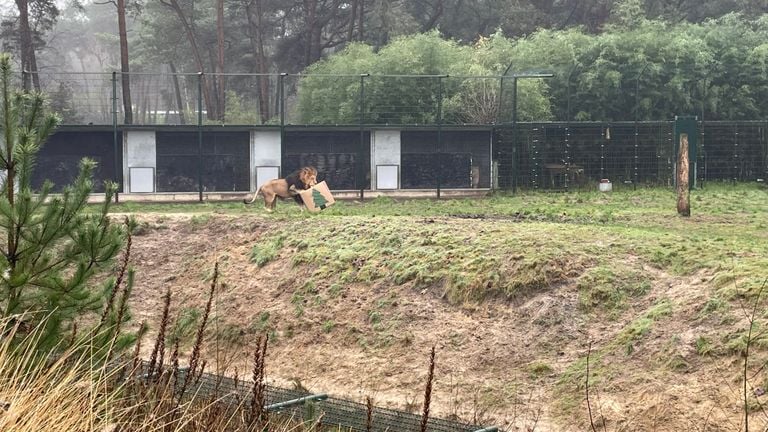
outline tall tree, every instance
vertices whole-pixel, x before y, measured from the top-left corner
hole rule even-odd
[[[245,0],[245,7],[248,24],[248,33],[252,48],[256,58],[256,72],[261,75],[257,75],[257,96],[259,107],[259,113],[262,124],[267,122],[270,117],[270,106],[269,77],[262,74],[269,73],[268,59],[266,58],[264,36],[266,23],[264,6],[262,0]]]
[[[216,0],[216,11],[217,15],[216,22],[217,33],[216,31],[217,49],[217,103],[217,112],[221,113],[225,113],[225,85],[224,66],[224,47],[225,43],[224,36],[224,0]]]
[[[22,71],[31,73],[34,84],[34,88],[38,91],[40,90],[39,76],[38,76],[35,56],[35,52],[32,40],[32,32],[29,17],[29,0],[15,0],[19,13],[20,50]],[[30,90],[30,74],[23,72],[23,86],[24,90]]]
[[[133,119],[132,104],[131,100],[129,60],[126,24],[126,11],[125,0],[116,0],[117,13],[118,17],[118,29],[120,42],[121,76],[122,90],[124,113],[124,120],[125,124],[133,124]]]
[[[202,75],[200,76],[205,106],[208,119],[215,120],[221,119],[223,112],[217,112],[218,105],[212,96],[211,80],[208,80],[205,74],[206,68],[203,59],[203,52],[198,41],[198,37],[193,27],[193,23],[189,18],[180,4],[178,0],[160,0],[160,3],[172,10],[176,15],[183,28],[184,32],[191,47],[197,69]]]

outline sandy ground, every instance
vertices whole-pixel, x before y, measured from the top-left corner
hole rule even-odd
[[[132,308],[135,322],[147,321],[153,329],[144,345],[147,356],[162,310],[162,296],[167,288],[173,293],[173,317],[185,308],[204,309],[214,262],[220,262],[222,287],[214,299],[212,328],[236,341],[234,347],[220,341],[218,357],[213,336],[209,337],[206,355],[211,370],[218,368],[244,375],[253,344],[264,322],[276,337],[269,349],[267,364],[269,382],[286,387],[302,386],[308,390],[359,401],[370,395],[377,405],[400,409],[420,410],[431,345],[438,347],[432,409],[433,415],[502,426],[510,430],[564,431],[590,428],[585,398],[576,397],[578,417],[561,415],[558,379],[575,362],[585,357],[590,339],[596,349],[609,342],[629,322],[662,297],[674,303],[674,316],[663,320],[631,355],[608,355],[600,360],[611,372],[594,379],[591,402],[597,427],[602,428],[604,416],[607,430],[738,430],[740,422],[738,366],[732,358],[705,358],[696,354],[695,339],[713,332],[717,322],[696,319],[700,306],[707,300],[706,273],[681,279],[644,267],[653,277],[652,293],[617,317],[597,319],[579,312],[575,280],[515,301],[493,299],[479,304],[451,305],[439,296],[439,289],[416,290],[410,285],[394,286],[384,283],[346,285],[335,299],[320,305],[305,304],[299,317],[293,295],[311,269],[290,267],[288,253],[260,269],[249,261],[250,248],[277,222],[259,216],[214,215],[194,220],[190,214],[138,215],[145,224],[145,231],[134,237],[132,259],[136,274]],[[370,313],[375,308],[380,315],[380,326],[374,330]],[[685,366],[668,368],[668,358],[681,358]],[[754,431],[761,427],[765,417],[755,414]],[[531,372],[538,363],[548,366],[540,373]],[[578,396],[584,388],[569,389]]]

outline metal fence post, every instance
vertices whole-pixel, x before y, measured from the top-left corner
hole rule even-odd
[[[285,137],[284,139],[285,131],[285,98],[284,83],[287,73],[281,73],[278,77],[279,94],[280,120],[280,176],[284,178],[285,174],[283,168],[284,164],[283,162],[285,159]]]
[[[198,134],[198,183],[199,201],[203,202],[203,181],[202,177],[203,165],[203,152],[202,148],[203,144],[203,133],[202,129],[203,123],[202,105],[203,75],[202,71],[198,73],[198,92],[197,96],[198,112],[198,120],[197,124]]]
[[[564,145],[565,161],[564,159],[565,169],[564,186],[566,193],[569,189],[570,164],[570,156],[569,152],[570,142],[570,121],[568,121],[566,125],[565,132],[565,141]]]
[[[637,169],[637,159],[638,157],[637,152],[638,142],[637,144],[638,137],[637,124],[637,120],[635,120],[635,140],[634,163],[635,163],[634,170],[635,170],[632,182],[632,190],[637,190],[637,180],[638,176]]]
[[[442,116],[443,82],[443,78],[447,76],[438,76],[438,89],[437,112],[437,157],[438,167],[436,175],[436,189],[437,199],[441,199],[441,188],[443,167],[442,136]]]
[[[512,155],[511,172],[511,177],[512,193],[515,194],[517,186],[517,114],[517,103],[518,99],[517,88],[517,76],[513,76],[513,82],[512,80],[513,90],[512,124],[512,147],[511,151]]]
[[[539,190],[539,148],[538,144],[539,140],[539,133],[537,129],[533,129],[538,133],[533,137],[533,141],[531,141],[531,150],[529,153],[528,158],[530,159],[529,163],[531,167],[531,182],[533,186],[533,190]]]
[[[739,164],[738,143],[739,135],[738,128],[738,124],[735,124],[734,129],[734,147],[733,151],[734,167],[733,178],[734,184],[738,182],[740,175]]]
[[[701,178],[701,188],[703,189],[706,181],[707,171],[706,155],[705,142],[705,122],[703,116],[704,112],[702,108],[701,132],[700,135],[700,158],[702,162],[702,166],[701,169],[703,173],[700,178]],[[697,176],[699,175],[697,171]],[[697,170],[698,172],[698,165]]]
[[[115,203],[119,203],[119,194],[121,186],[119,182],[119,160],[118,150],[117,107],[117,75],[116,71],[112,71],[112,112],[113,134],[114,167],[114,181],[117,186],[117,189],[115,193]]]
[[[365,180],[366,180],[365,176],[364,145],[364,131],[363,127],[364,123],[364,103],[365,99],[364,82],[365,78],[370,74],[360,74],[360,95],[359,118],[359,125],[360,139],[357,160],[358,158],[357,166],[356,183],[358,184],[360,196],[360,200],[364,201]]]
[[[633,186],[633,190],[636,190],[639,175],[638,170],[638,145],[639,147],[638,139],[639,103],[639,82],[641,77],[650,63],[645,63],[645,64],[636,77],[635,101],[635,105],[634,138],[634,167]]]
[[[600,180],[605,179],[605,173],[604,164],[605,156],[604,152],[605,148],[605,141],[608,136],[609,126],[602,125],[602,134],[600,142]]]

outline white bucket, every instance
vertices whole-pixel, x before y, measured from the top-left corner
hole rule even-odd
[[[608,192],[612,191],[612,183],[607,179],[602,179],[599,184],[599,191],[604,192]]]

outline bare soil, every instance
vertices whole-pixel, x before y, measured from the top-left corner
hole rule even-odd
[[[674,314],[661,319],[644,341],[635,346],[632,355],[609,353],[596,360],[591,402],[597,428],[601,430],[604,417],[607,430],[738,430],[741,421],[738,359],[730,357],[702,357],[696,353],[696,339],[705,334],[717,339],[719,321],[696,318],[708,295],[706,272],[689,277],[673,277],[626,256],[626,260],[652,276],[652,292],[614,318],[580,312],[575,279],[516,300],[496,298],[473,304],[451,305],[440,295],[441,289],[416,289],[410,284],[398,286],[383,282],[337,286],[337,296],[328,295],[329,286],[316,287],[325,294],[323,304],[314,304],[312,297],[296,298],[310,269],[290,266],[290,251],[283,251],[278,259],[260,269],[249,260],[252,244],[268,235],[277,222],[260,216],[166,214],[137,216],[145,227],[134,237],[132,259],[136,272],[132,309],[136,322],[146,321],[156,331],[162,309],[162,298],[166,288],[172,291],[174,317],[184,308],[204,309],[214,262],[219,261],[222,286],[214,300],[212,329],[206,352],[210,372],[216,369],[247,375],[254,340],[263,329],[273,334],[267,361],[269,382],[286,387],[296,386],[358,401],[372,395],[376,405],[420,411],[431,345],[437,346],[437,364],[432,403],[433,415],[522,430],[559,431],[589,429],[583,385],[563,383],[561,376],[587,354],[588,340],[595,351],[609,344],[626,325],[663,297],[674,304]],[[215,349],[215,329],[233,344],[220,341],[218,356]],[[568,413],[565,392],[572,394],[577,409]],[[763,428],[764,416],[755,414],[754,429]],[[144,343],[146,356],[152,343]]]

